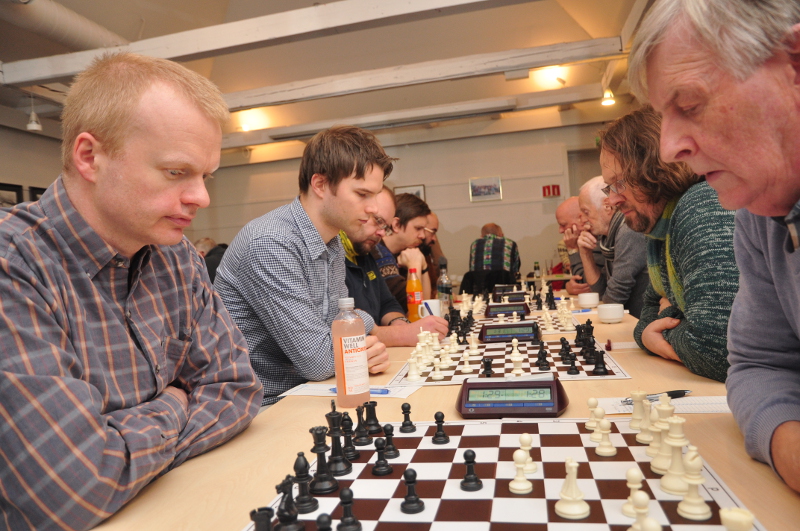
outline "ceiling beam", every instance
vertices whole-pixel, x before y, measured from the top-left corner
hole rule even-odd
[[[618,57],[622,51],[620,37],[606,38],[490,53],[405,65],[299,81],[226,94],[225,97],[231,111],[311,100],[446,80],[459,79],[501,73],[507,71],[581,62]]]
[[[627,54],[630,49],[632,39],[635,31],[643,17],[648,7],[652,4],[653,0],[636,0],[626,20],[620,33],[620,38],[623,49]],[[613,92],[616,93],[622,81],[627,74],[627,62],[623,64],[622,60],[618,59],[609,61],[601,81],[604,90],[609,89]]]
[[[201,59],[313,37],[350,31],[404,21],[418,20],[465,11],[538,1],[532,0],[343,0],[300,9],[191,30],[143,40],[113,48],[103,48],[41,58],[0,63],[0,83],[19,86],[69,80],[87,67],[94,58],[108,50],[124,50],[150,56],[182,61]]]

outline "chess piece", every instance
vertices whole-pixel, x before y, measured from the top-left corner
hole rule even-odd
[[[646,399],[642,404],[642,409],[643,409],[641,422],[639,427],[641,432],[636,435],[636,441],[642,444],[649,444],[653,441],[653,436],[650,430],[651,424],[650,420],[651,410],[651,403]]]
[[[602,435],[600,431],[600,423],[604,418],[605,414],[605,410],[600,407],[596,407],[594,411],[597,424],[593,432],[590,437],[590,441],[600,443],[602,439]]]
[[[254,531],[272,531],[272,519],[274,515],[274,510],[270,507],[261,507],[250,512],[250,518],[254,523]]]
[[[408,514],[417,514],[423,511],[425,507],[424,502],[416,493],[416,473],[414,469],[408,468],[404,471],[404,481],[407,488],[407,494],[400,506],[401,512]]]
[[[631,397],[633,405],[633,411],[631,420],[629,424],[630,429],[639,430],[642,422],[644,411],[643,404],[646,399],[646,392],[637,390],[631,392]]]
[[[323,426],[317,426],[309,430],[314,439],[314,445],[310,452],[317,454],[317,469],[310,483],[309,489],[312,494],[319,495],[328,494],[338,489],[338,482],[330,472],[327,465],[326,454],[331,448],[326,444],[326,437],[327,429]]]
[[[298,493],[295,504],[300,514],[307,514],[315,511],[319,508],[319,503],[310,493],[309,488],[309,484],[312,478],[309,474],[309,464],[303,452],[298,452],[294,466],[295,476],[294,481],[298,486]]]
[[[597,420],[595,417],[595,410],[598,406],[598,400],[592,397],[587,400],[587,403],[589,411],[589,420],[585,424],[585,429],[593,431],[597,426]]]
[[[463,358],[463,362],[460,371],[463,374],[473,373],[474,369],[470,364],[469,362],[470,360],[468,355],[466,355],[466,351],[465,350],[465,355]]]
[[[406,380],[412,382],[420,381],[422,379],[419,370],[416,360],[416,358],[412,356],[408,361],[408,365],[409,367],[408,372],[406,376]]]
[[[518,314],[515,310],[513,313],[512,311],[512,323],[516,323],[520,321],[519,320]]]
[[[482,360],[483,365],[483,369],[482,374],[486,377],[490,377],[495,374],[492,368],[492,358],[488,357],[484,357]]]
[[[636,515],[636,520],[631,528],[640,531],[647,531],[651,529],[661,530],[660,524],[652,518],[649,517],[649,502],[650,500],[648,495],[644,490],[639,490],[631,497]]]
[[[609,374],[606,365],[604,356],[605,352],[601,350],[596,351],[594,366],[592,373],[594,375],[604,376]]]
[[[437,428],[435,433],[432,438],[431,442],[438,445],[447,444],[450,442],[450,438],[445,432],[443,428],[444,420],[444,414],[441,412],[436,412],[434,416]]]
[[[347,488],[343,488],[339,495],[340,499],[340,503],[343,512],[341,521],[337,527],[337,531],[361,531],[362,527],[360,523],[353,514],[353,493],[351,489]]]
[[[532,484],[525,476],[524,470],[528,455],[523,449],[516,449],[513,455],[513,459],[516,470],[515,478],[509,483],[509,492],[516,494],[527,494],[531,492],[533,488]]]
[[[364,409],[363,406],[356,406],[357,421],[358,419],[357,425],[353,439],[353,444],[356,446],[366,446],[372,444],[372,439],[369,435],[364,425],[363,413]]]
[[[504,324],[505,322],[505,314],[501,314],[503,313],[497,315],[499,324]]]
[[[291,475],[287,475],[285,479],[280,484],[276,486],[276,491],[282,495],[276,514],[280,523],[276,526],[276,530],[285,531],[303,531],[305,528],[305,523],[297,521],[299,513],[294,501],[293,494],[293,480]]]
[[[394,429],[393,425],[388,423],[383,426],[383,431],[385,435],[385,440],[386,444],[385,451],[385,455],[386,459],[395,459],[400,457],[400,453],[396,446],[394,445],[393,440],[393,433]]]
[[[661,442],[661,431],[658,425],[657,426],[659,416],[655,405],[651,404],[650,409],[650,425],[649,430],[652,439],[646,451],[646,456],[655,457],[658,453]]]
[[[381,432],[381,425],[377,418],[376,412],[377,402],[375,401],[368,401],[363,404],[366,412],[365,416],[364,425],[370,435],[376,434]]]
[[[699,486],[703,484],[705,480],[701,473],[703,466],[703,461],[699,454],[695,446],[689,446],[687,452],[683,457],[684,474],[683,479],[688,486],[687,492],[683,497],[682,501],[678,503],[677,511],[679,515],[687,519],[695,521],[702,521],[711,518],[712,513],[708,505],[699,494]]]
[[[538,467],[530,455],[530,451],[532,448],[532,436],[527,433],[521,434],[519,439],[520,443],[520,449],[526,452],[527,456],[524,472],[526,474],[532,474],[536,472]]]
[[[670,463],[667,472],[661,477],[660,486],[663,491],[675,495],[685,495],[688,491],[688,485],[683,479],[684,473],[682,448],[690,443],[684,435],[684,427],[685,419],[677,416],[673,416],[668,419],[669,426],[669,430],[666,437],[662,442],[662,447],[669,449],[671,454]]]
[[[722,523],[726,530],[727,531],[751,531],[755,520],[754,515],[746,509],[737,507],[730,508],[721,508],[719,511],[719,515]]]
[[[336,476],[348,475],[352,470],[352,464],[345,457],[340,438],[344,435],[341,429],[342,413],[335,410],[335,401],[331,400],[332,411],[325,415],[328,423],[329,429],[327,434],[331,441],[331,452],[328,458],[328,466],[330,473]]]
[[[621,510],[624,515],[634,519],[636,515],[632,500],[635,493],[642,488],[643,482],[643,475],[641,469],[637,466],[636,466],[629,469],[626,474],[627,486],[630,490],[630,494]]]
[[[567,369],[567,374],[572,375],[576,375],[580,374],[580,372],[577,368],[576,366],[576,362],[575,358],[571,358],[570,361],[570,365],[568,371]]]
[[[372,469],[372,475],[379,476],[384,476],[392,473],[393,469],[386,459],[385,453],[386,441],[382,438],[376,438],[375,445],[377,456],[376,461]]]
[[[321,513],[316,520],[317,531],[331,531],[332,519],[330,515],[326,513]]]
[[[403,403],[401,407],[404,419],[399,430],[402,433],[412,433],[416,431],[416,427],[410,419],[410,415],[411,407],[409,403]]]
[[[353,431],[353,423],[348,413],[343,411],[342,416],[342,425],[344,437],[344,443],[343,448],[344,454],[348,461],[352,461],[360,457],[360,452],[355,447],[352,441]]]
[[[555,513],[563,518],[573,520],[582,519],[588,517],[590,513],[590,508],[588,503],[583,500],[584,495],[577,486],[577,471],[579,464],[569,457],[565,461],[566,473],[566,477],[560,493],[560,500],[555,503]]]
[[[672,454],[672,448],[664,443],[669,431],[669,424],[667,419],[672,416],[675,407],[669,404],[670,400],[666,394],[662,394],[658,403],[655,407],[659,417],[656,424],[660,434],[658,451],[651,461],[651,470],[660,475],[665,475],[670,465]]]
[[[524,374],[524,372],[522,368],[522,358],[520,355],[520,357],[514,360],[513,363],[513,368],[511,372],[512,375],[517,376]]]
[[[609,420],[604,418],[599,421],[599,431],[601,435],[601,440],[598,447],[595,450],[596,454],[605,457],[610,457],[617,454],[617,449],[612,444],[610,440],[611,424]]]
[[[434,368],[433,372],[430,376],[430,379],[436,381],[440,381],[444,379],[444,377],[440,370],[441,364],[438,358],[433,361]]]
[[[464,452],[464,456],[466,468],[466,473],[464,478],[460,484],[460,488],[465,491],[470,492],[481,490],[483,486],[482,482],[475,472],[475,452],[469,449]]]

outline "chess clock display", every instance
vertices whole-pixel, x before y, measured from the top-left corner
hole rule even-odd
[[[525,315],[530,313],[530,307],[524,302],[516,302],[518,303],[489,304],[485,312],[485,317],[490,318],[494,318],[503,313],[509,319],[514,312],[517,312],[520,317],[524,317]]]
[[[521,321],[515,323],[493,324],[486,324],[482,326],[478,338],[484,343],[509,342],[515,338],[521,342],[540,341],[540,332],[538,323],[534,321]]]
[[[550,372],[530,379],[499,380],[471,378],[464,381],[456,403],[456,409],[466,419],[510,418],[555,417],[562,415],[570,401],[559,379]]]

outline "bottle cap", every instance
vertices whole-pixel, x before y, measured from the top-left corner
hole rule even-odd
[[[409,273],[416,273],[417,271],[417,269],[415,268],[410,268],[409,271]]]
[[[338,305],[339,309],[353,309],[354,307],[354,299],[349,297],[345,298],[340,298],[338,302]]]

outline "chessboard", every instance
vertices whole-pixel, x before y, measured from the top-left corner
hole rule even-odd
[[[414,433],[399,433],[400,423],[394,424],[393,443],[399,450],[399,457],[388,460],[392,468],[391,474],[379,477],[372,475],[372,464],[377,460],[374,446],[359,446],[360,457],[352,461],[352,473],[337,477],[339,490],[317,497],[319,510],[298,516],[308,530],[316,529],[315,519],[322,513],[330,514],[334,527],[344,513],[338,495],[347,487],[353,492],[352,514],[360,521],[363,531],[424,530],[626,531],[635,521],[621,512],[630,492],[625,476],[631,468],[638,468],[643,476],[642,489],[649,495],[649,515],[663,526],[662,531],[724,531],[719,514],[720,508],[744,507],[741,502],[717,474],[706,464],[701,470],[705,483],[699,486],[699,493],[711,510],[712,518],[701,522],[685,519],[678,514],[677,507],[682,498],[662,491],[659,476],[651,471],[645,445],[635,442],[635,431],[629,428],[627,419],[612,420],[610,439],[618,451],[614,457],[598,457],[583,421],[575,419],[519,420],[498,420],[445,422],[444,429],[450,439],[448,444],[434,445],[431,438],[437,427],[432,423],[417,422]],[[590,516],[579,520],[567,520],[557,515],[555,510],[566,475],[565,460],[569,457],[578,463],[577,484],[590,508]],[[534,488],[529,494],[512,494],[508,486],[517,473],[512,454],[519,449],[521,433],[531,434],[533,442],[530,456],[537,466],[536,472],[525,475]],[[417,514],[405,514],[399,509],[408,491],[402,477],[409,467],[416,472],[416,493],[424,503],[424,510]],[[475,452],[474,471],[483,483],[480,490],[468,493],[459,487],[467,469],[464,458],[466,449]],[[280,501],[278,496],[269,505],[277,513]],[[255,525],[251,524],[242,531],[255,531]],[[754,529],[766,531],[757,521]]]
[[[552,331],[545,330],[544,321],[541,316],[542,311],[533,311],[536,312],[528,315],[523,319],[526,322],[534,321],[538,323],[541,336],[550,335],[557,335],[572,334],[576,333],[576,329],[570,330],[566,330],[557,318],[552,318]],[[476,334],[479,334],[484,324],[500,324],[499,318],[481,318],[474,321],[471,331]],[[573,327],[580,322],[572,315]],[[510,316],[505,316],[505,323],[512,323]],[[551,311],[551,316],[557,312]],[[524,321],[521,318],[519,322]]]
[[[470,364],[474,370],[470,373],[461,373],[464,351],[470,349],[469,345],[459,346],[459,352],[450,355],[454,364],[441,368],[442,380],[432,380],[433,369],[432,365],[420,372],[422,379],[414,382],[407,380],[409,366],[407,362],[388,385],[411,385],[415,386],[450,385],[462,384],[465,379],[470,378],[484,377],[481,373],[481,360],[485,357],[493,358],[492,368],[495,374],[491,378],[501,379],[512,376],[513,363],[510,359],[512,347],[511,343],[478,344],[479,355],[474,356],[470,355]],[[559,352],[561,346],[560,341],[543,341],[548,354],[547,359],[550,365],[550,371],[557,373],[560,380],[625,379],[629,379],[630,375],[619,365],[610,353],[604,354],[608,374],[600,376],[591,373],[595,365],[585,364],[580,355],[576,356],[576,367],[579,372],[575,375],[567,374],[570,364],[563,362]],[[519,343],[518,348],[523,357],[522,368],[525,374],[542,374],[536,365],[539,349],[539,344]],[[571,351],[578,355],[581,349],[571,344]],[[600,346],[595,342],[597,349],[601,350]]]

